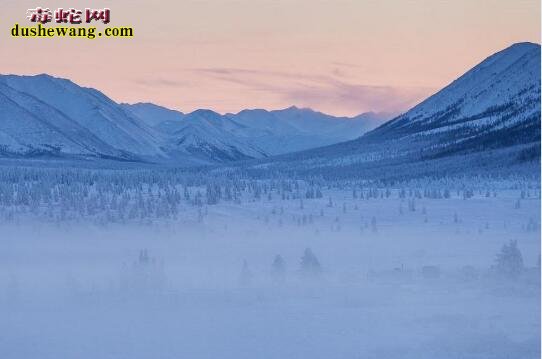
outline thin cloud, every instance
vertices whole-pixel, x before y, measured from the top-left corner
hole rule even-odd
[[[366,85],[349,83],[340,76],[311,75],[285,72],[235,68],[201,68],[190,70],[200,75],[204,75],[218,80],[240,85],[251,91],[265,92],[279,97],[283,102],[321,110],[340,109],[345,112],[358,113],[370,111],[379,112],[399,112],[404,111],[432,93],[433,89],[422,87],[399,87]]]
[[[171,79],[157,78],[153,78],[155,79],[138,79],[134,81],[136,84],[141,85],[147,87],[157,87],[155,86],[164,87],[174,87],[187,86],[188,84],[187,82],[183,81],[179,81]]]

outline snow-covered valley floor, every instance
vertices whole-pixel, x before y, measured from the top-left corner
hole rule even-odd
[[[498,190],[493,193],[477,192],[467,199],[453,191],[450,199],[402,197],[394,190],[388,198],[353,198],[352,190],[325,190],[322,198],[284,200],[277,196],[197,207],[182,205],[176,219],[156,220],[151,224],[118,224],[101,227],[80,222],[55,224],[28,220],[0,224],[0,357],[4,359],[21,358],[323,358],[540,358],[540,190],[521,195],[519,190]],[[496,254],[511,241],[516,240],[525,265],[521,274],[508,278],[496,273]],[[308,247],[320,266],[303,266],[301,258]]]

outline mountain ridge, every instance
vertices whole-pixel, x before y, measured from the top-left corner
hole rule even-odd
[[[7,157],[32,158],[42,156],[53,158],[98,159],[104,158],[123,161],[150,162],[184,166],[219,163],[264,157],[275,154],[273,148],[296,150],[281,144],[282,138],[272,131],[268,133],[269,149],[260,148],[258,142],[251,139],[255,134],[247,124],[239,123],[233,119],[231,114],[221,115],[210,110],[197,110],[187,114],[148,103],[130,105],[117,103],[98,90],[77,85],[73,81],[44,74],[30,76],[26,75],[0,75],[0,156]],[[320,146],[332,141],[337,142],[345,138],[337,136],[331,139],[318,139],[306,144],[304,148]],[[308,136],[317,136],[315,129]]]
[[[150,162],[173,165],[220,165],[224,168],[238,168],[248,172],[274,172],[338,176],[366,175],[372,173],[387,176],[399,176],[410,169],[423,168],[424,173],[470,170],[465,166],[484,167],[513,166],[523,161],[540,162],[540,44],[518,43],[489,56],[442,89],[407,111],[380,125],[379,114],[362,114],[353,118],[337,117],[294,106],[280,110],[248,109],[234,113],[220,114],[211,110],[202,109],[184,113],[148,103],[118,104],[97,90],[81,87],[67,79],[58,79],[48,75],[28,76],[0,75],[0,155],[5,157],[46,155],[54,157],[68,156]]]
[[[134,114],[160,132],[170,138],[169,145],[175,147],[183,146],[175,136],[190,136],[195,141],[215,148],[227,154],[232,146],[239,151],[233,151],[237,154],[223,157],[231,161],[252,158],[259,158],[317,147],[352,139],[373,128],[380,124],[387,115],[374,113],[361,114],[354,117],[336,117],[308,109],[301,109],[294,106],[281,110],[245,109],[235,113],[227,113],[222,115],[212,110],[200,109],[187,113],[177,112],[154,105],[137,104],[133,105],[123,104],[124,109],[131,111],[134,107]],[[190,148],[177,148],[181,151],[190,152]],[[208,137],[214,133],[213,138]],[[150,118],[151,113],[155,118]]]

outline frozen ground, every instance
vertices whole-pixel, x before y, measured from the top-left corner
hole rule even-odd
[[[0,358],[282,358],[540,358],[540,278],[538,264],[540,249],[540,190],[521,195],[519,190],[482,191],[467,199],[453,190],[450,199],[400,198],[397,190],[387,198],[354,199],[351,190],[323,190],[323,198],[283,200],[278,196],[198,207],[182,204],[176,219],[158,220],[146,225],[125,223],[101,227],[80,221],[57,224],[27,220],[0,225]],[[490,270],[502,245],[516,239],[526,269],[514,279],[503,279]],[[309,246],[321,264],[322,275],[306,276],[300,270],[300,258]],[[275,275],[271,265],[276,254],[282,255],[286,264],[284,277]],[[244,259],[249,266],[242,271]]]

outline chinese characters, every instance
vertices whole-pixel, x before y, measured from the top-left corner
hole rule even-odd
[[[73,8],[67,9],[59,8],[54,11],[54,16],[52,11],[48,8],[37,7],[37,8],[27,10],[27,18],[32,22],[37,22],[43,24],[50,22],[54,19],[55,23],[61,23],[80,24],[84,22],[89,24],[93,21],[100,21],[106,24],[110,22],[110,8],[96,9],[92,9],[86,8],[84,11]]]

